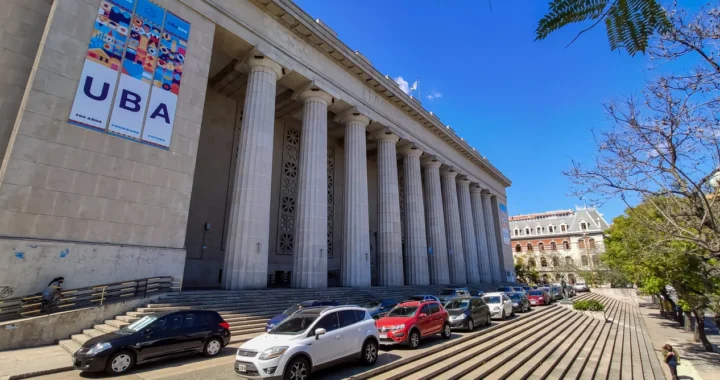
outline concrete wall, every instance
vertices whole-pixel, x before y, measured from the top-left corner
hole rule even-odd
[[[13,298],[41,292],[54,277],[65,276],[64,288],[70,289],[157,276],[171,276],[178,280],[182,279],[185,262],[185,250],[181,249],[93,244],[23,240],[0,239],[0,289],[5,288],[14,290],[2,292],[4,298]]]
[[[159,298],[161,294],[150,297],[134,299],[106,305],[63,312],[43,316],[8,322],[0,322],[0,351],[35,347],[44,345],[55,344],[58,340],[67,339],[73,334],[80,333],[83,329],[87,329],[108,319],[112,319],[118,315],[134,309],[155,299]]]
[[[46,24],[52,1],[48,0],[2,0],[0,4],[0,158],[4,155],[18,112],[26,86]]]
[[[591,288],[590,291],[607,297],[611,298],[634,305],[639,306],[637,290],[633,288]]]

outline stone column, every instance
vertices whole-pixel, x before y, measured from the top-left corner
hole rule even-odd
[[[297,195],[297,209],[295,223],[295,238],[293,256],[293,270],[291,276],[292,288],[327,288],[327,116],[328,106],[332,99],[330,95],[318,89],[310,89],[300,94],[300,99],[304,102],[303,117],[299,155]]]
[[[403,156],[404,185],[405,195],[404,199],[405,219],[405,242],[406,262],[405,273],[407,285],[429,285],[430,281],[428,265],[427,243],[421,174],[420,157],[423,152],[411,146],[406,146],[399,151]]]
[[[489,259],[489,263],[492,280],[494,282],[500,282],[504,280],[500,277],[499,256],[495,228],[495,224],[493,218],[491,199],[491,194],[488,192],[483,192],[482,196],[483,212],[485,220],[486,234],[486,239],[488,247]]]
[[[450,168],[444,168],[441,171],[441,180],[445,222],[447,241],[450,278],[450,282],[454,284],[464,284],[467,282],[465,266],[465,261],[458,205],[456,181],[457,172]]]
[[[396,149],[396,144],[399,139],[397,135],[387,131],[381,131],[375,135],[378,145],[378,217],[377,246],[378,268],[378,286],[404,286],[401,228]]]
[[[235,174],[231,197],[229,233],[223,283],[225,289],[265,288],[267,284],[270,203],[275,107],[276,82],[282,73],[282,68],[275,62],[265,57],[254,57],[249,60],[250,70],[243,112]]]
[[[484,283],[493,283],[492,273],[490,267],[487,237],[487,232],[485,224],[485,218],[483,210],[482,192],[482,188],[474,184],[470,189],[473,218],[475,234],[477,239],[477,244],[479,256],[480,279]]]
[[[344,141],[345,167],[343,210],[341,256],[341,269],[342,287],[367,287],[371,285],[371,277],[369,237],[369,217],[366,145],[366,128],[370,120],[355,110],[351,111],[339,117],[338,121],[345,124],[345,137]]]
[[[426,218],[426,228],[428,247],[430,280],[432,284],[448,284],[450,280],[445,224],[439,170],[441,163],[431,158],[422,161],[424,176],[424,186],[423,193],[425,198]]]
[[[470,180],[463,176],[457,180],[457,193],[463,246],[465,254],[466,272],[467,282],[475,284],[480,282],[480,274],[476,235],[475,233],[469,187]]]

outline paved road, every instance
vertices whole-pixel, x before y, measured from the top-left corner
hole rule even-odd
[[[198,355],[149,364],[136,367],[130,375],[115,377],[111,379],[128,380],[158,380],[163,379],[184,380],[229,379],[238,380],[231,367],[234,360],[234,355],[239,344],[234,344],[225,348],[220,357],[208,359]],[[402,347],[383,348],[376,364],[378,366],[403,358],[416,355],[420,355],[434,346],[447,342],[439,336],[425,339],[419,349],[413,350]],[[349,363],[317,372],[312,378],[333,380],[346,378],[353,375],[361,373],[368,368],[350,362]],[[84,374],[78,371],[72,371],[34,378],[44,380],[108,379],[112,377],[102,373],[97,374],[91,373]],[[463,332],[453,332],[451,339],[458,339],[467,333]],[[536,307],[528,315],[542,309],[542,307]],[[493,321],[493,325],[504,323],[500,321]],[[480,331],[485,327],[480,327],[475,331]]]

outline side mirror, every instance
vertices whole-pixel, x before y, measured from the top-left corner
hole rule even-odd
[[[319,339],[320,336],[326,334],[326,329],[322,328],[318,328],[314,331],[316,340]]]
[[[420,319],[426,318],[427,316],[427,314],[423,313],[422,312],[419,316]]]

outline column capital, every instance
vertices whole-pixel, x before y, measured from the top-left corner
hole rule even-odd
[[[283,76],[284,70],[278,63],[263,55],[255,55],[247,58],[247,63],[251,68],[258,67],[264,67],[268,68],[272,70],[276,73],[276,77],[279,79]]]
[[[473,193],[478,194],[482,194],[482,193],[484,189],[478,185],[476,184],[472,184],[474,185],[470,186],[470,192]]]
[[[444,166],[441,170],[440,172],[441,176],[445,177],[454,178],[458,175],[458,172],[454,170],[454,168],[450,166]]]
[[[355,121],[361,123],[366,128],[370,123],[370,119],[366,116],[362,114],[354,107],[353,107],[341,113],[334,118],[334,121],[344,124]]]
[[[428,156],[421,160],[421,166],[424,167],[432,167],[439,168],[443,164],[434,156]]]
[[[373,134],[373,138],[378,141],[385,140],[391,141],[395,143],[396,143],[400,140],[398,136],[387,129],[383,129]]]
[[[404,156],[415,156],[420,157],[424,152],[418,148],[413,145],[415,144],[408,144],[401,147],[400,147],[398,151]]]
[[[456,179],[457,183],[460,185],[465,186],[469,186],[470,182],[471,182],[466,175],[458,175]]]
[[[485,198],[490,199],[492,195],[489,191],[485,190],[481,193],[481,194],[484,200]]]

